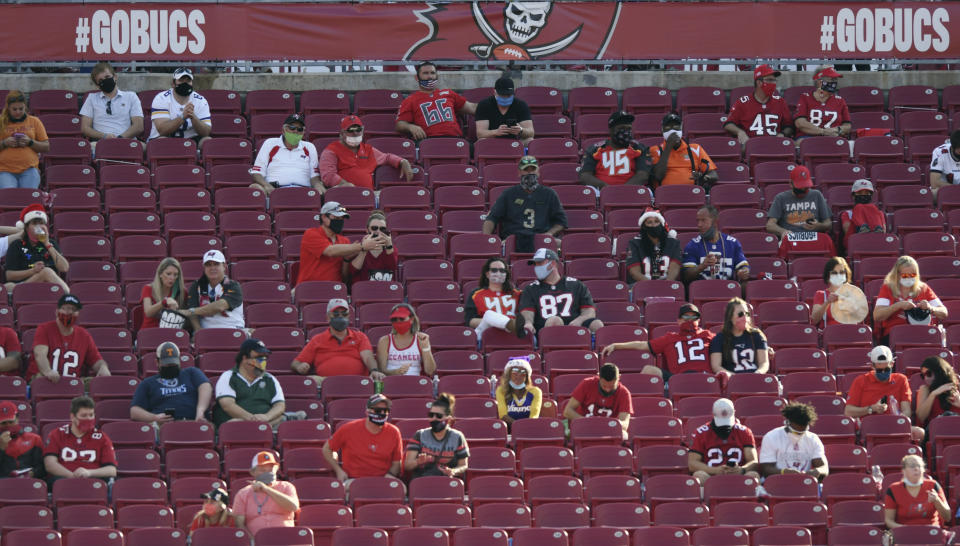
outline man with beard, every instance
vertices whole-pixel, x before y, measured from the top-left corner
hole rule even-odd
[[[711,421],[702,425],[696,429],[692,437],[691,447],[688,453],[688,467],[692,475],[700,480],[702,485],[711,476],[721,474],[739,474],[759,479],[756,444],[752,431],[740,423],[735,417],[734,404],[730,399],[720,398],[713,403],[713,417]]]
[[[620,423],[624,439],[626,439],[630,420],[633,410],[631,394],[627,387],[619,382],[619,369],[615,364],[607,363],[600,367],[598,375],[584,378],[574,390],[563,411],[563,417],[570,421],[585,417],[599,416],[616,418]]]
[[[131,402],[130,413],[131,420],[162,424],[172,420],[190,420],[205,421],[204,415],[210,404],[212,393],[212,387],[208,379],[200,369],[195,367],[181,368],[180,351],[176,344],[168,341],[161,344],[156,351],[159,373],[143,380],[137,387]]]
[[[664,218],[658,210],[648,208],[639,219],[640,234],[629,242],[629,252],[627,263],[628,281],[644,281],[654,279],[678,280],[682,257],[682,253],[676,237],[676,232],[672,230],[668,231]]]
[[[562,276],[560,272],[560,260],[555,251],[545,248],[539,248],[527,265],[533,265],[537,279],[523,289],[520,299],[520,311],[524,318],[523,328],[531,335],[546,326],[572,325],[585,327],[591,332],[595,332],[604,325],[596,316],[596,310],[589,289],[581,282],[574,278]]]
[[[777,78],[782,74],[765,64],[757,67],[754,72],[754,92],[742,97],[731,105],[729,115],[723,127],[728,133],[737,138],[741,145],[745,145],[749,138],[767,135],[792,137],[794,132],[792,118],[786,101],[777,94]]]
[[[73,378],[111,375],[107,364],[100,354],[90,333],[85,329],[77,325],[82,304],[76,296],[66,293],[58,301],[55,320],[41,324],[36,330],[31,357],[25,378],[30,381],[38,376],[55,383],[63,377]]]
[[[148,140],[161,137],[188,138],[192,139],[200,146],[209,138],[212,130],[210,109],[207,100],[199,94],[194,92],[192,71],[188,68],[178,68],[173,75],[174,87],[156,95],[152,103],[151,110],[152,129]]]
[[[608,127],[610,131],[610,138],[605,142],[591,146],[584,154],[579,177],[579,183],[593,187],[598,193],[606,185],[646,185],[652,168],[648,149],[643,145],[634,141],[632,125],[636,117],[623,111],[612,113],[608,119]]]
[[[800,136],[834,136],[847,137],[850,133],[852,126],[848,107],[844,99],[836,94],[838,87],[838,79],[844,77],[829,66],[818,68],[813,77],[816,88],[812,93],[803,93],[798,100],[795,119],[795,124]]]
[[[699,327],[700,312],[696,305],[687,303],[681,306],[678,313],[678,321],[679,331],[671,332],[649,341],[634,341],[609,344],[601,350],[601,358],[605,358],[615,350],[634,350],[649,351],[654,354],[663,356],[666,364],[666,370],[647,364],[640,372],[657,376],[667,380],[674,374],[683,373],[713,373],[710,365],[708,351],[709,345],[715,334],[708,330],[704,330]]]
[[[698,279],[717,279],[745,281],[749,279],[749,264],[743,252],[742,246],[736,238],[720,232],[718,224],[719,211],[709,204],[700,208],[696,214],[697,226],[700,234],[692,239],[686,246],[683,253],[683,274],[685,282],[691,282]]]
[[[708,189],[719,180],[716,167],[703,147],[696,143],[691,143],[682,137],[682,120],[679,114],[671,112],[662,119],[662,127],[664,142],[649,149],[652,165],[651,179],[656,186],[697,184]]]
[[[327,330],[314,336],[291,363],[291,369],[297,374],[309,376],[320,386],[325,377],[341,375],[368,375],[375,381],[382,381],[385,375],[379,370],[369,339],[362,331],[348,327],[350,320],[350,310],[346,299],[334,298],[327,303],[327,315],[330,325]]]
[[[416,77],[419,89],[405,98],[399,109],[395,129],[398,133],[405,134],[418,141],[430,137],[445,136],[462,137],[462,129],[456,114],[475,115],[477,105],[450,89],[438,89],[438,72],[435,64],[428,61],[416,66]]]
[[[501,193],[483,222],[482,233],[491,235],[499,224],[499,235],[503,240],[510,235],[516,235],[518,240],[516,244],[518,252],[533,252],[533,234],[540,233],[555,235],[567,227],[567,217],[556,191],[539,183],[539,164],[535,157],[528,155],[519,160],[520,183]]]
[[[216,400],[213,417],[216,427],[230,420],[262,422],[275,426],[284,420],[285,400],[282,388],[275,376],[266,371],[268,356],[272,353],[261,340],[251,338],[243,341],[235,358],[236,367],[220,376],[215,388]]]
[[[377,248],[380,243],[377,239],[366,237],[354,244],[342,234],[344,223],[350,216],[347,210],[335,201],[327,201],[320,210],[321,226],[306,230],[301,240],[301,252],[299,273],[297,283],[319,280],[343,282],[345,277],[344,273],[347,263],[362,250],[367,251]]]

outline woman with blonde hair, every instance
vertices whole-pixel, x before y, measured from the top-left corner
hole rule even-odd
[[[400,303],[393,307],[390,317],[392,331],[378,340],[377,351],[377,359],[379,370],[386,375],[409,375],[418,376],[422,374],[432,377],[436,371],[436,364],[431,349],[429,335],[420,331],[420,323],[413,307],[405,303]]]
[[[925,463],[919,455],[905,455],[902,460],[902,480],[891,484],[884,494],[885,522],[888,529],[892,529],[906,525],[926,525],[938,527],[951,521],[951,510],[942,487],[933,479],[925,476]]]
[[[159,327],[160,315],[164,309],[178,310],[184,306],[186,292],[181,265],[175,258],[167,257],[162,260],[158,266],[155,276],[152,282],[143,288],[141,296],[144,317],[141,328]]]
[[[731,298],[726,307],[722,331],[711,340],[709,348],[711,367],[714,372],[730,375],[736,373],[767,373],[769,369],[769,357],[766,337],[760,329],[752,325],[751,313],[747,302],[740,298]]]
[[[229,506],[229,494],[223,488],[216,488],[202,495],[204,501],[201,510],[196,513],[191,523],[189,530],[189,535],[192,536],[193,532],[200,528],[215,527],[235,527],[235,522],[233,513]]]
[[[50,146],[45,128],[39,118],[28,114],[26,99],[20,90],[11,90],[7,95],[4,107],[0,115],[0,189],[9,188],[39,188],[41,180],[39,169],[39,154],[49,151]]]
[[[512,358],[507,362],[495,392],[499,418],[509,425],[518,419],[531,418],[538,418],[542,407],[542,390],[532,384],[532,368],[528,361],[522,358]]]
[[[394,249],[390,232],[387,227],[386,218],[383,212],[376,210],[370,213],[366,226],[367,232],[363,238],[365,242],[368,238],[379,244],[371,250],[361,250],[349,263],[351,283],[367,280],[384,281],[392,281],[397,280],[398,256]]]
[[[948,313],[947,309],[929,286],[921,280],[917,262],[913,257],[904,255],[898,258],[890,272],[886,276],[876,300],[873,314],[874,324],[880,323],[880,344],[889,346],[889,336],[892,329],[896,326],[904,324],[930,324],[933,318],[945,319]]]

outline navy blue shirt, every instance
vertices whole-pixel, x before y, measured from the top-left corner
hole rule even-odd
[[[175,411],[174,418],[192,420],[196,418],[196,409],[198,401],[198,387],[204,383],[209,383],[208,379],[200,369],[195,367],[181,368],[179,376],[173,379],[163,379],[158,375],[151,376],[140,383],[135,391],[131,405],[140,407],[152,413],[162,413],[169,409]]]

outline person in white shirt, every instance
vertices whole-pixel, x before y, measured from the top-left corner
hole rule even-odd
[[[323,195],[325,188],[320,177],[318,166],[318,154],[314,145],[310,142],[302,140],[306,129],[303,116],[299,114],[291,114],[284,122],[282,128],[282,136],[266,139],[262,145],[250,173],[253,180],[252,188],[260,189],[269,194],[276,189],[291,186],[312,187]]]
[[[174,87],[155,96],[151,107],[152,111],[151,115],[152,127],[148,141],[160,137],[190,138],[195,140],[200,147],[210,135],[212,130],[209,104],[203,96],[194,92],[192,71],[188,68],[178,68],[173,75]]]
[[[143,133],[143,113],[139,97],[133,91],[124,91],[119,88],[117,74],[108,62],[99,62],[91,70],[91,80],[100,89],[99,93],[91,92],[87,97],[80,111],[81,134],[92,141],[113,138],[135,138]]]
[[[778,474],[807,474],[821,481],[828,473],[828,467],[823,444],[817,435],[808,429],[816,422],[817,416],[813,406],[797,402],[788,403],[781,412],[786,420],[785,425],[769,431],[763,436],[759,458],[760,470],[763,476]]]
[[[948,141],[934,149],[932,153],[930,169],[930,185],[935,199],[939,188],[955,184],[960,184],[960,130],[955,130]]]

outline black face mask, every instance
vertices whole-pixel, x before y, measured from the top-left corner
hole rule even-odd
[[[633,139],[633,134],[631,128],[623,128],[616,131],[611,138],[612,142],[617,146],[623,148],[629,146]]]
[[[653,227],[643,226],[641,229],[641,233],[648,237],[655,238],[661,241],[666,238],[667,234],[666,230],[663,225],[658,225]]]
[[[826,81],[821,84],[821,89],[826,92],[831,93],[835,93],[838,88],[838,82],[826,82]]]
[[[330,230],[339,235],[342,231],[344,226],[344,221],[342,218],[336,219],[331,218],[329,226]]]
[[[853,200],[855,204],[870,204],[872,199],[872,195],[854,195]]]
[[[180,366],[176,364],[171,365],[165,365],[159,367],[159,374],[161,378],[167,380],[174,379],[178,377],[180,372]]]
[[[806,188],[793,188],[792,190],[795,196],[799,198],[806,196],[810,189]]]
[[[529,192],[531,192],[536,189],[539,184],[538,178],[537,174],[531,173],[522,175],[520,179],[520,184],[523,189]]]
[[[9,118],[11,122],[18,123],[25,121],[27,118],[27,114],[24,114],[22,117],[16,118],[9,114],[8,113],[8,118]]]
[[[447,427],[447,424],[445,420],[437,420],[432,422],[431,420],[430,425],[432,432],[437,433],[444,431]]]
[[[116,87],[116,83],[115,79],[111,77],[112,78],[106,78],[102,80],[98,83],[98,86],[103,92],[108,93],[112,92]]]
[[[347,329],[349,324],[349,318],[341,316],[336,316],[330,319],[330,327],[336,331],[341,332]]]
[[[184,82],[179,84],[174,88],[176,93],[181,96],[186,97],[190,96],[194,89],[191,83],[187,82]]]
[[[728,438],[732,431],[732,426],[717,426],[714,421],[711,420],[711,427],[714,431],[720,438],[724,439]]]

